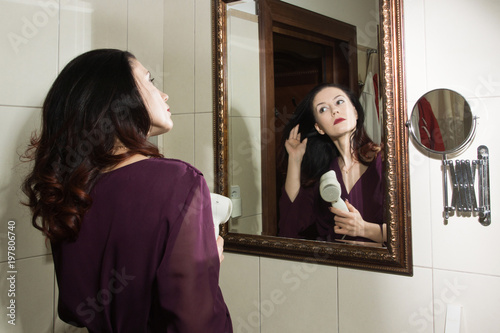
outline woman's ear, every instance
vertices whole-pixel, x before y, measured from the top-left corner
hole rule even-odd
[[[319,134],[324,135],[325,133],[319,126],[316,122],[314,126],[315,128]]]

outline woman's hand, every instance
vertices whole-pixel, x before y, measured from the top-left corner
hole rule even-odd
[[[354,237],[359,236],[364,237],[364,227],[366,222],[362,219],[360,212],[346,200],[346,205],[349,211],[347,212],[343,210],[334,207],[330,207],[330,211],[335,214],[334,220],[335,222],[334,230],[337,234],[346,235]]]
[[[285,142],[285,147],[289,156],[292,160],[297,162],[301,162],[306,150],[307,138],[301,142],[301,135],[299,132],[299,125],[296,125],[290,132],[288,139]]]
[[[302,159],[305,153],[306,149],[307,142],[307,138],[300,142],[301,136],[299,132],[299,125],[296,125],[290,132],[288,139],[285,142],[285,147],[289,155],[288,158],[288,162],[287,173],[285,183],[285,190],[291,202],[293,202],[297,196],[299,192],[300,188],[301,167]]]
[[[220,236],[218,236],[216,243],[217,243],[217,247],[219,256],[219,260],[221,264],[224,258],[223,252],[224,244],[224,239]]]
[[[358,210],[346,200],[345,202],[348,209],[348,212],[330,206],[330,211],[335,214],[334,220],[335,222],[334,230],[337,234],[346,235],[354,237],[364,237],[380,243],[386,240],[386,236],[384,234],[384,230],[381,231],[380,225],[375,223],[364,221],[364,220]]]

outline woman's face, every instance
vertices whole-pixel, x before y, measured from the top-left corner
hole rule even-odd
[[[356,126],[356,122],[358,117],[357,111],[346,94],[341,89],[334,87],[326,87],[318,93],[313,100],[313,111],[316,122],[315,127],[320,134],[326,134],[333,139],[337,139],[345,135],[350,136]]]
[[[173,122],[171,118],[171,114],[169,110],[169,106],[165,103],[168,99],[168,95],[158,89],[153,83],[153,79],[150,72],[137,60],[133,59],[132,64],[133,74],[139,88],[140,93],[147,108],[151,119],[151,128],[147,136],[154,136],[165,133],[171,130],[173,126]]]

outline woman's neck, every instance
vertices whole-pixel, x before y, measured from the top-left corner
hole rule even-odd
[[[354,156],[351,145],[350,138],[347,134],[343,136],[338,138],[332,139],[332,140],[339,152],[344,163],[344,166],[350,167],[354,161]]]
[[[112,171],[134,163],[145,159],[146,159],[150,158],[141,154],[135,154],[131,156],[130,156],[124,160],[117,164],[102,171],[104,173]],[[113,154],[116,155],[124,154],[124,153],[128,152],[128,148],[123,145],[119,143],[117,143],[114,148]]]
[[[140,161],[144,160],[149,158],[149,157],[139,154],[135,154],[124,160],[110,169],[109,171],[115,170],[120,168],[134,163]]]

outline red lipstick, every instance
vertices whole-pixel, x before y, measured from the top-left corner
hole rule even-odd
[[[335,125],[345,120],[344,118],[337,118],[336,120],[335,118],[334,125]]]

